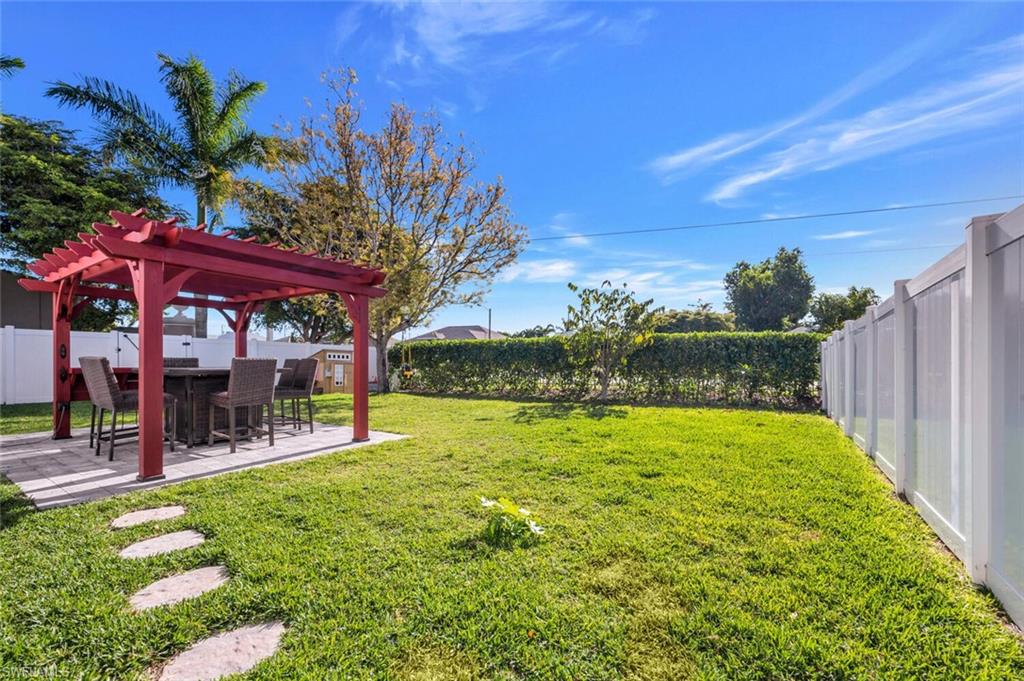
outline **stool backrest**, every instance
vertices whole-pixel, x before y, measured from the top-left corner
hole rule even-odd
[[[107,410],[114,410],[121,402],[121,392],[107,357],[80,357],[79,362],[90,397],[91,402],[97,406]]]
[[[273,399],[277,360],[273,359],[245,358],[233,358],[232,361],[228,387],[229,401],[236,406],[250,406],[273,403]]]
[[[308,358],[299,361],[294,374],[294,389],[301,391],[307,396],[312,394],[315,383],[319,362],[318,358]]]
[[[291,388],[293,385],[295,370],[300,360],[296,359],[285,359],[283,365],[282,369],[279,373],[278,377],[277,386],[281,388]]]

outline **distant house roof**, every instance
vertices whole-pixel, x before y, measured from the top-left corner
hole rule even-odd
[[[469,326],[448,326],[433,330],[421,335],[411,338],[410,341],[436,340],[481,340],[488,339],[488,332],[486,328],[478,325],[473,325]],[[490,333],[490,339],[496,339],[507,338],[506,334],[496,331],[492,329]]]

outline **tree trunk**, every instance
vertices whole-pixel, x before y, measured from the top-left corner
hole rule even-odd
[[[390,339],[386,337],[375,336],[371,339],[376,352],[376,362],[378,381],[378,392],[383,393],[390,392],[390,385],[388,372],[387,353],[387,344]]]
[[[204,307],[194,307],[195,323],[195,338],[207,338],[208,309]],[[206,220],[206,208],[201,199],[197,194],[196,201],[196,225],[203,224]],[[195,298],[207,298],[208,296],[204,294],[196,294]]]

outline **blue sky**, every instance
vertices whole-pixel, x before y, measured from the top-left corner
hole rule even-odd
[[[41,95],[48,81],[96,74],[133,90],[158,109],[164,108],[154,53],[198,54],[220,78],[233,68],[269,86],[248,120],[260,131],[304,114],[304,99],[320,97],[319,73],[341,65],[356,68],[370,124],[378,122],[392,100],[439,112],[449,132],[463,132],[478,154],[480,179],[503,176],[514,215],[534,237],[565,236],[569,239],[534,242],[513,268],[499,275],[484,308],[451,308],[438,314],[434,325],[486,323],[489,306],[497,329],[509,330],[560,320],[571,297],[565,283],[623,282],[666,307],[684,307],[700,298],[722,307],[721,275],[739,259],[761,260],[783,245],[802,247],[819,291],[869,285],[887,296],[895,279],[914,275],[949,249],[929,246],[959,243],[968,217],[1008,209],[1021,200],[854,217],[601,238],[574,237],[579,234],[984,197],[1024,194],[1024,4],[560,4],[405,4],[232,3],[44,4],[3,3],[2,52],[23,57],[29,67],[3,84],[3,106],[10,113],[58,119],[87,132],[93,127],[87,113],[59,108]],[[188,194],[169,190],[168,197],[188,208]]]

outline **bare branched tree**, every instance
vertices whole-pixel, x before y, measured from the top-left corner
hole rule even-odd
[[[355,92],[356,77],[353,71],[340,71],[323,77],[329,93],[320,112],[310,105],[311,115],[281,130],[283,151],[273,168],[273,185],[259,192],[251,186],[242,194],[259,203],[240,199],[243,212],[264,211],[263,223],[275,222],[281,242],[326,256],[344,258],[386,271],[388,294],[370,305],[370,334],[377,351],[378,374],[385,388],[387,384],[386,348],[389,341],[403,330],[429,323],[432,315],[445,306],[480,304],[495,276],[516,259],[525,246],[526,230],[513,221],[500,177],[487,184],[473,178],[477,167],[474,156],[464,143],[450,141],[435,115],[418,115],[404,104],[393,104],[383,128],[369,133],[361,127],[361,103]]]

